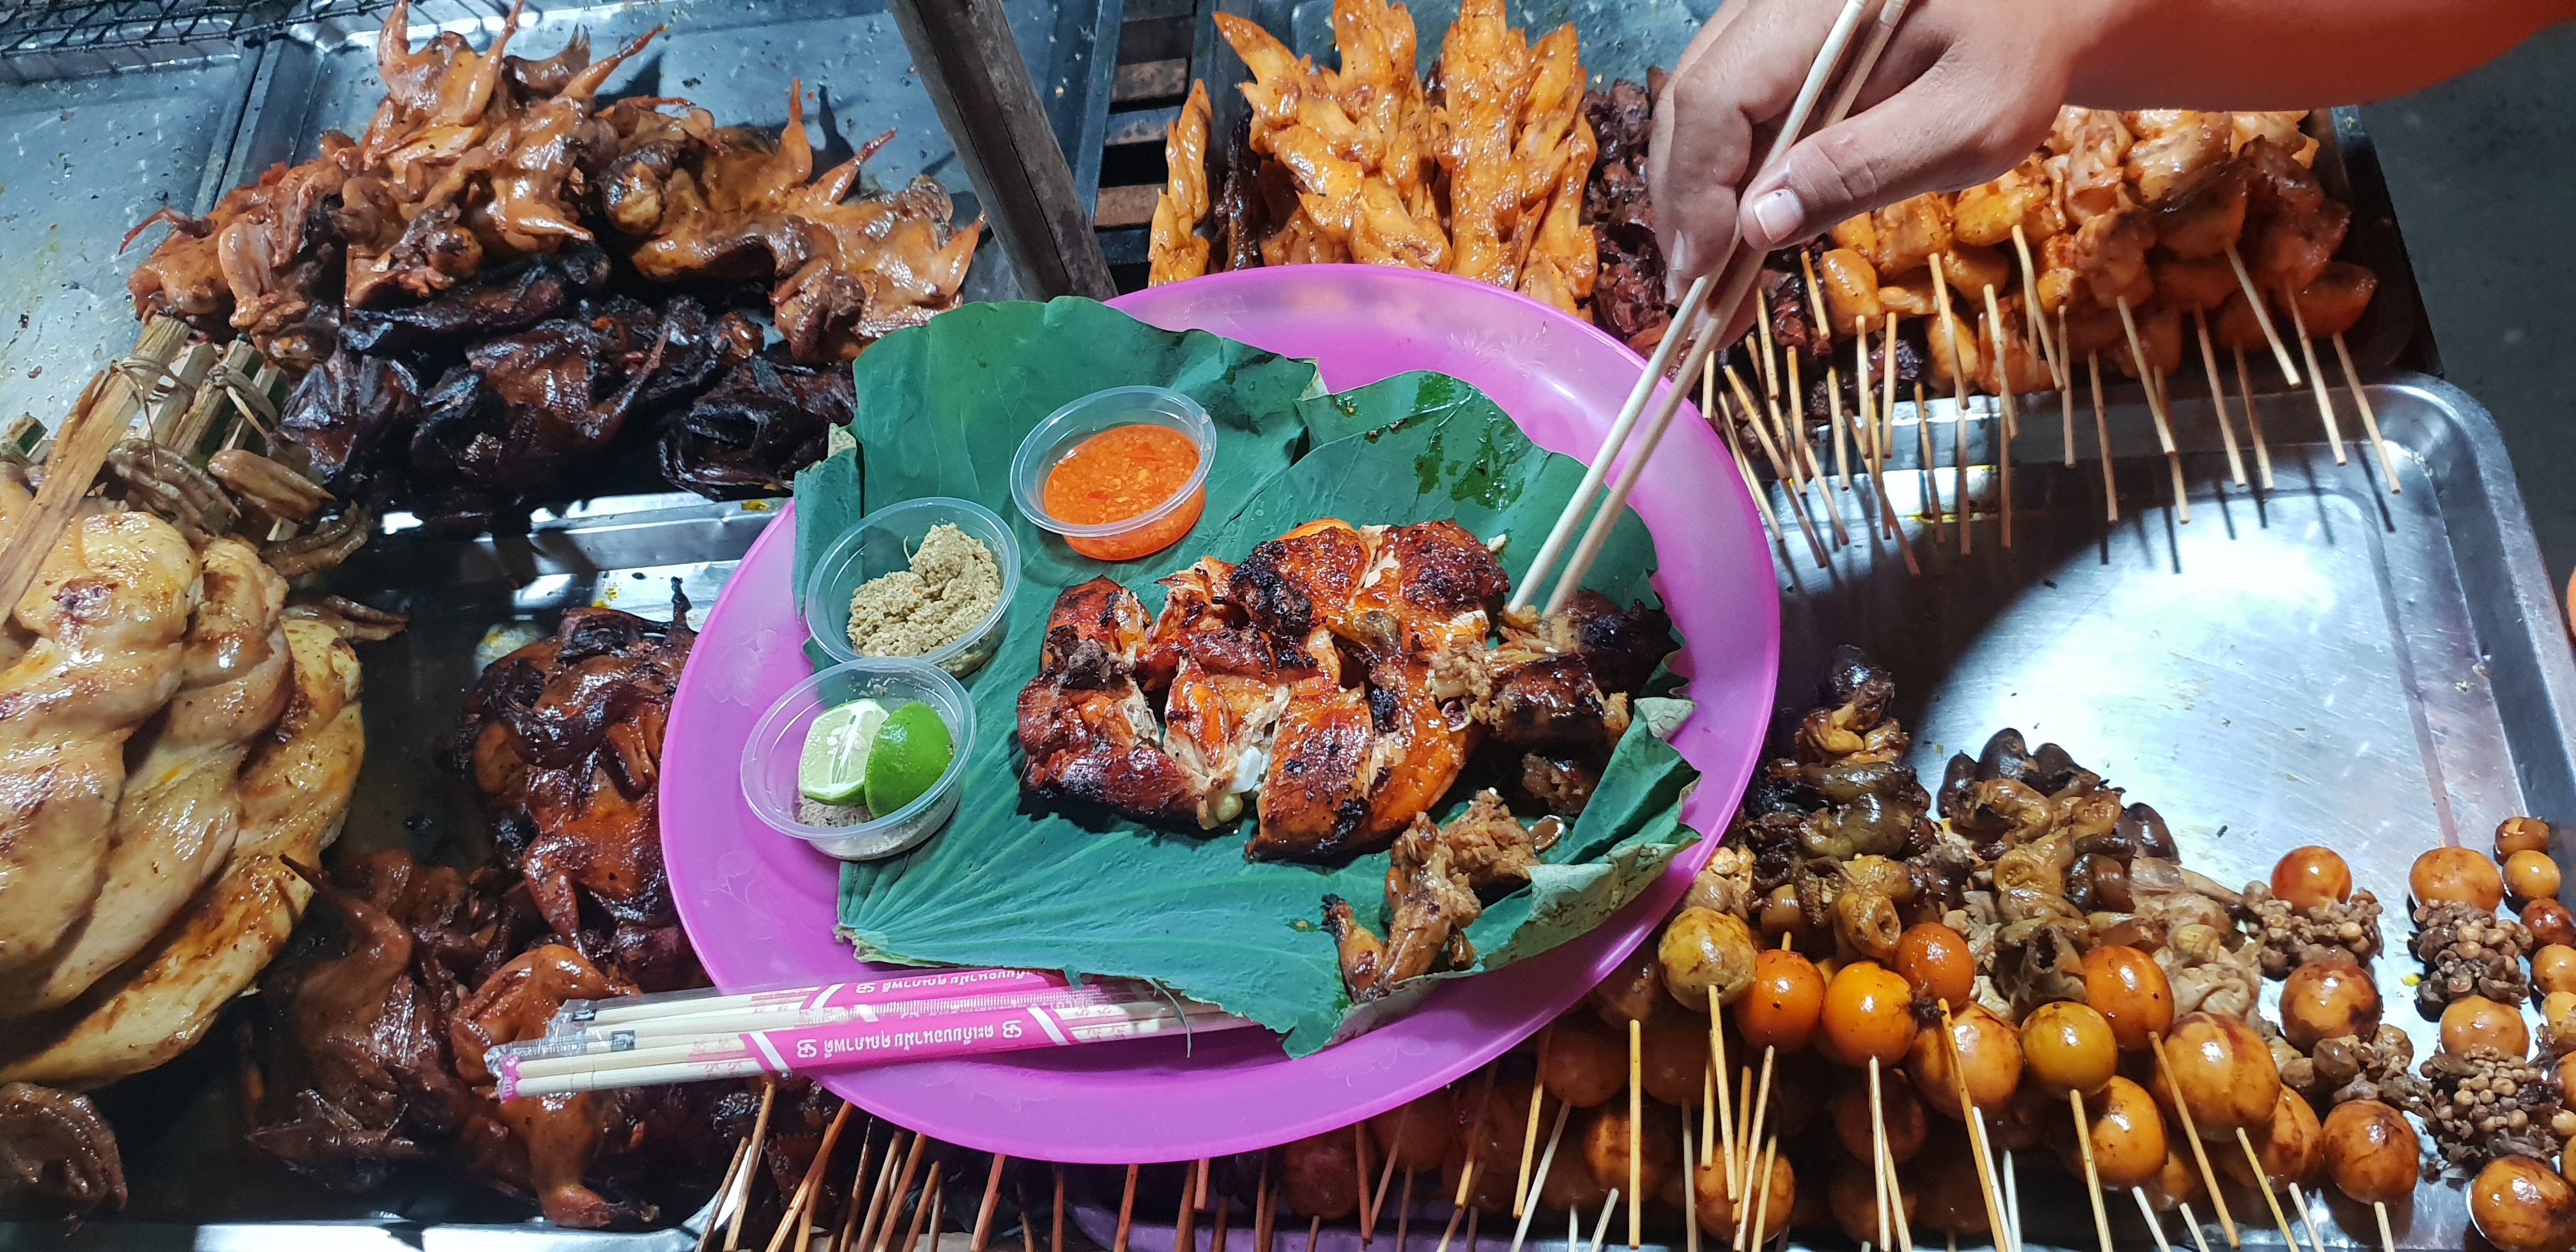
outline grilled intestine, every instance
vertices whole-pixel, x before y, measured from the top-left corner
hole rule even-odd
[[[326,133],[315,156],[232,190],[202,219],[163,209],[136,227],[172,226],[128,280],[137,313],[181,316],[214,337],[241,335],[300,380],[278,433],[286,454],[374,516],[401,507],[455,530],[508,529],[622,447],[651,443],[661,424],[719,381],[746,374],[755,355],[802,366],[840,367],[877,339],[955,305],[981,224],[952,225],[949,196],[925,177],[887,193],[853,197],[864,163],[890,134],[818,176],[797,88],[781,135],[719,127],[706,111],[677,98],[600,99],[602,86],[659,34],[659,28],[597,60],[583,34],[543,61],[511,55],[522,15],[515,8],[486,51],[450,31],[413,47],[405,4],[395,6],[375,49],[386,92],[361,136]],[[703,428],[664,451],[675,482],[721,495],[780,482],[821,452],[820,439],[710,440]],[[782,341],[772,346],[743,312],[765,315]]]

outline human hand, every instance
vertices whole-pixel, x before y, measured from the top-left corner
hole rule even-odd
[[[1853,117],[1798,142],[1775,168],[1754,171],[1842,7],[1828,0],[1727,0],[1686,50],[1656,107],[1647,176],[1674,294],[1722,265],[1739,240],[1762,252],[1822,232],[1850,215],[1928,191],[1968,186],[1995,177],[2021,160],[2044,139],[2077,64],[2112,23],[2113,0],[1915,0],[1858,95]],[[1844,61],[1851,65],[1871,26],[1865,21]]]

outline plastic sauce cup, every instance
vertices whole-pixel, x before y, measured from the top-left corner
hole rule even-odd
[[[976,742],[975,712],[964,688],[946,670],[913,658],[864,658],[825,669],[788,690],[757,723],[743,749],[739,773],[746,801],[765,824],[840,860],[870,860],[892,855],[924,841],[948,822],[960,798],[964,766]],[[948,767],[929,790],[899,810],[856,824],[834,826],[808,823],[799,819],[798,767],[808,729],[825,710],[866,697],[891,707],[915,700],[931,706],[948,728],[955,752]]]
[[[1001,593],[993,609],[962,637],[919,657],[962,678],[972,674],[995,654],[1007,633],[1008,614],[1021,580],[1018,542],[1011,528],[995,513],[970,501],[951,497],[924,497],[893,504],[870,513],[819,556],[803,590],[803,613],[811,636],[836,663],[859,659],[848,633],[852,597],[859,586],[879,576],[908,569],[912,555],[932,528],[946,522],[986,546],[1001,572]]]
[[[1203,408],[1186,394],[1160,387],[1136,386],[1099,391],[1066,404],[1036,426],[1019,446],[1011,470],[1013,498],[1032,523],[1062,536],[1074,551],[1107,562],[1142,558],[1179,542],[1199,520],[1204,510],[1206,480],[1215,449],[1215,427]],[[1165,499],[1128,518],[1088,525],[1057,517],[1044,505],[1047,477],[1084,442],[1107,431],[1134,424],[1158,425],[1182,433],[1197,451],[1197,461],[1187,479]]]

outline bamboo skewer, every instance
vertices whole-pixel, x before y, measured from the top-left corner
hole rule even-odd
[[[1829,410],[1829,420],[1834,451],[1835,471],[1845,492],[1853,490],[1849,458],[1849,430],[1839,388],[1838,370],[1829,364],[1826,381]]]
[[[1881,427],[1879,440],[1883,455],[1892,454],[1894,409],[1897,402],[1897,371],[1895,349],[1898,339],[1899,317],[1891,311],[1885,315],[1885,327],[1881,342],[1888,358],[1879,371],[1881,392],[1878,415]]]
[[[1612,1216],[1618,1208],[1622,1193],[1615,1188],[1609,1192],[1597,1221],[1589,1246],[1589,1252],[1601,1252]],[[1630,1207],[1632,1213],[1638,1206],[1632,1203]]]
[[[1390,1150],[1382,1168],[1379,1180],[1373,1192],[1367,1185],[1366,1168],[1368,1139],[1364,1123],[1354,1124],[1354,1132],[1359,1144],[1360,1183],[1363,1208],[1363,1224],[1361,1232],[1361,1243],[1364,1248],[1371,1244],[1387,1190],[1394,1173],[1394,1155]],[[1399,1128],[1405,1114],[1398,1112]]]
[[[1015,1198],[1020,1218],[1022,1252],[1036,1252],[1035,1224],[1028,1200],[1026,1185],[1026,1167],[1014,1179]]]
[[[1271,1155],[1267,1150],[1261,1154],[1261,1159],[1256,1187],[1254,1252],[1271,1252],[1276,1220],[1276,1204],[1270,1177]]]
[[[1214,1206],[1214,1219],[1210,1243],[1210,1252],[1226,1252],[1229,1219],[1232,1200],[1230,1196],[1218,1196]],[[1403,1243],[1399,1237],[1399,1252]]]
[[[1179,1203],[1173,1228],[1173,1245],[1175,1252],[1196,1252],[1196,1211],[1202,1202],[1205,1183],[1204,1173],[1195,1169],[1185,1169]]]
[[[2228,413],[2226,395],[2205,314],[2195,310],[2194,319],[2198,342],[2211,391],[2211,401],[2220,429],[2233,480],[2239,486],[2247,485],[2248,479],[2243,458]]]
[[[2286,1246],[2294,1252],[2300,1247],[2279,1201],[2277,1193],[2245,1129],[2239,1126],[2236,1131],[2236,1136],[2254,1174]]]
[[[1399,1199],[1399,1209],[1395,1242],[1395,1252],[1404,1252],[1409,1231],[1409,1217],[1415,1173],[1409,1170],[1404,1172]],[[1221,1249],[1212,1247],[1210,1252],[1221,1252]],[[1192,1252],[1189,1248],[1179,1252]]]
[[[1964,556],[1973,552],[1973,506],[1968,493],[1967,480],[1968,459],[1965,370],[1958,339],[1961,328],[1953,313],[1941,257],[1936,257],[1931,267],[1938,323],[1949,345],[1952,384],[1955,480],[1953,493],[1960,520],[1960,551]]]
[[[2263,299],[2257,289],[2237,247],[2231,242],[2226,246],[2225,253],[2256,318],[2258,324],[2290,386],[2295,388],[2301,385],[2301,377]],[[2313,377],[2315,362],[2310,359],[2310,372]]]
[[[2154,1238],[2160,1252],[2173,1252],[2173,1248],[2142,1187],[2131,1187],[2131,1193],[2135,1198],[2144,1221]]]
[[[2151,1049],[2172,1105],[2180,1116],[2197,1168],[2231,1248],[2242,1247],[2240,1237],[2218,1186],[2216,1177],[2195,1124],[2196,1120],[2182,1094],[2169,1062],[2164,1041],[2160,1034],[2150,1034]]]
[[[2011,464],[2011,446],[2018,434],[2018,415],[2008,371],[2007,342],[1994,289],[1988,285],[1984,290],[1996,357],[1996,374],[2003,425],[1997,445],[1997,471],[2000,477],[2001,523],[2001,543],[2006,550],[2012,547],[2013,498]]]
[[[1841,404],[1838,372],[1832,364],[1830,318],[1814,268],[1811,254],[1801,248],[1799,255],[1810,305],[1810,319],[1819,343],[1826,348],[1825,358],[1828,363],[1827,384],[1836,474],[1844,491],[1849,493],[1853,488],[1847,444],[1848,430]]]
[[[988,1173],[988,1180],[978,1208],[970,1244],[970,1252],[985,1252],[991,1225],[997,1204],[1002,1176],[1009,1157],[995,1152]]]
[[[1754,1200],[1756,1214],[1752,1232],[1757,1235],[1756,1247],[1767,1245],[1767,1219],[1769,1199],[1778,1153],[1777,1136],[1767,1142],[1764,1151],[1758,1191]],[[1746,1229],[1739,1218],[1738,1225],[1738,1247],[1742,1246]]]
[[[1321,1217],[1315,1217],[1310,1220],[1309,1240],[1306,1246],[1306,1252],[1316,1252],[1316,1246],[1320,1233]]]
[[[2396,1247],[2385,1202],[2374,1202],[2373,1207],[2383,1252],[2396,1252]]]
[[[916,1132],[911,1145],[906,1154],[905,1165],[890,1196],[889,1207],[883,1224],[877,1232],[876,1252],[889,1252],[894,1227],[901,1214],[905,1198],[909,1194],[928,1141],[927,1136]]]
[[[2179,1209],[2193,1239],[2197,1252],[2209,1252],[2202,1226],[2187,1201],[2179,1203]]]
[[[1756,312],[1757,340],[1760,356],[1756,363],[1757,379],[1762,385],[1765,398],[1777,413],[1781,391],[1768,300],[1759,292],[1757,279],[1757,289],[1754,295]]]
[[[893,1188],[904,1151],[900,1145],[901,1134],[899,1130],[890,1135],[876,1181],[870,1195],[867,1211],[856,1236],[847,1246],[847,1252],[863,1252],[874,1245],[882,1236],[881,1225],[892,1220],[885,1207],[889,1203],[900,1206],[900,1196]]]
[[[866,1201],[868,1186],[868,1167],[876,1163],[876,1141],[871,1141],[871,1133],[876,1133],[876,1127],[872,1124],[858,1133],[858,1171],[850,1175],[850,1199],[840,1207],[840,1229],[832,1240],[832,1252],[849,1252],[851,1239],[858,1236],[858,1216]],[[889,1136],[885,1146],[894,1146],[894,1136]]]
[[[1685,1252],[1699,1252],[1700,1234],[1696,1206],[1697,1186],[1688,1173],[1697,1157],[1690,1125],[1686,1116],[1682,1121],[1682,1160],[1685,1164],[1686,1172],[1682,1187],[1682,1201],[1685,1235]]]
[[[751,1137],[747,1141],[747,1153],[741,1181],[736,1190],[735,1208],[723,1246],[726,1252],[738,1252],[743,1224],[748,1210],[751,1184],[757,1173],[776,1092],[776,1082],[764,1079],[762,1098],[757,1112]]]
[[[2234,351],[2241,399],[2255,453],[2258,479],[2263,489],[2269,490],[2274,486],[2270,455],[2263,433],[2246,355],[2244,349],[2239,348]]]
[[[2323,1244],[2315,1225],[2309,1204],[2297,1182],[2291,1181],[2286,1183],[2294,1207],[2298,1210],[2302,1225],[2315,1252],[2324,1252]]]
[[[1804,494],[1757,416],[1749,422],[1776,478],[1786,490],[1794,518],[1807,541],[1818,569],[1830,567],[1830,559],[1813,522],[1808,515]],[[1737,371],[1731,364],[1723,368],[1739,404],[1750,413],[1754,411],[1750,395]]]
[[[1642,1130],[1643,1126],[1642,1057],[1642,1020],[1632,1017],[1628,1021],[1629,1064],[1628,1105],[1629,1120],[1627,1136],[1629,1213],[1628,1232],[1630,1249],[1642,1247]]]
[[[1749,495],[1756,506],[1774,543],[1786,551],[1785,537],[1769,500],[1767,490],[1759,483],[1731,416],[1723,411],[1715,389],[1716,362],[1713,356],[1703,364],[1700,408],[1702,414],[1723,437],[1743,479]],[[1537,1096],[1533,1093],[1531,1125],[1525,1138],[1524,1159],[1524,1176],[1526,1171],[1529,1138],[1535,1138]]]
[[[1786,537],[1771,503],[1769,489],[1758,480],[1742,440],[1741,430],[1735,429],[1731,411],[1718,419],[1725,427],[1723,432],[1747,489],[1775,544],[1781,548],[1785,559],[1787,555]],[[1534,1111],[1537,1097],[1533,1095]],[[1535,1110],[1531,1118],[1536,1121]]]
[[[780,1252],[793,1230],[800,1249],[806,1246],[806,1215],[817,1201],[831,1153],[855,1106],[844,1100],[828,1125],[819,1146],[764,1252]]]
[[[1982,1116],[1977,1109],[1967,1083],[1962,1057],[1959,1052],[1950,1007],[1943,1001],[1940,1008],[1943,1042],[1970,1142],[1970,1147],[1991,1231],[2004,1231],[2002,1202],[1996,1183],[1992,1160],[1985,1137]]]
[[[1733,1107],[1726,1078],[1727,1064],[1721,1005],[1717,996],[1711,995],[1709,999],[1712,1060],[1711,1080],[1707,1085],[1713,1089],[1714,1101],[1704,1101],[1704,1108],[1713,1105],[1717,1112],[1725,1160],[1726,1195],[1732,1203],[1741,1193],[1737,1185]],[[1704,1133],[1702,1137],[1703,1154],[1708,1150],[1710,1136]]]
[[[84,389],[69,416],[52,433],[43,479],[31,503],[12,514],[0,528],[0,605],[15,606],[35,580],[46,557],[70,522],[111,450],[146,407],[149,393],[185,340],[188,326],[174,318],[156,317],[147,323],[131,355],[97,374]]]
[[[2318,403],[2320,413],[2336,463],[2339,467],[2347,463],[2342,437],[2330,394],[2325,384],[2314,346],[2305,329],[2303,315],[2294,299],[2285,292],[2285,301],[2289,306],[2294,326],[2309,373],[2308,381]]]
[[[1545,1080],[1553,1032],[1553,1023],[1541,1032],[1538,1050],[1538,1070],[1534,1078],[1526,1124],[1513,1212],[1517,1218],[1525,1212],[1532,1181],[1532,1166],[1545,1091]]]
[[[2103,390],[2099,353],[2088,355],[2091,397],[2097,435],[2097,451],[2100,462],[2106,502],[2106,521],[2115,524],[2119,521],[2119,510]]]
[[[1051,1225],[1049,1252],[1064,1252],[1064,1242],[1066,1207],[1065,1182],[1063,1168],[1059,1163],[1053,1170],[1052,1220]],[[1132,1169],[1130,1179],[1132,1184],[1133,1176]]]
[[[2025,231],[2017,221],[2013,228],[2013,240],[2023,280],[2025,318],[2029,336],[2034,344],[2038,345],[2058,390],[2067,390],[2070,381],[2066,364],[2060,361],[2057,345],[2050,335],[2047,312],[2039,306],[2037,295],[2037,272]],[[2062,327],[2057,338],[2063,339]]]
[[[739,1176],[743,1176],[743,1165],[750,1142],[746,1139],[737,1143],[731,1163],[723,1175],[718,1188],[719,1203],[710,1217],[708,1226],[695,1245],[698,1252],[707,1252],[712,1247],[718,1231],[724,1227],[737,1202],[735,1196]]]
[[[1869,1058],[1868,1067],[1876,1227],[1879,1247],[1883,1249],[1894,1247],[1891,1237],[1889,1214],[1889,1152],[1885,1131],[1879,1060],[1874,1055]]]
[[[1928,530],[1938,543],[1947,537],[1944,521],[1947,512],[1942,503],[1938,488],[1937,464],[1923,386],[1918,380],[1913,386],[1913,399],[1917,420],[1919,469],[1923,496],[1923,515]]]
[[[1528,1190],[1534,1193],[1537,1188],[1543,1188],[1545,1179],[1562,1136],[1570,1106],[1560,1103],[1547,1144],[1538,1161],[1536,1173]],[[1518,1211],[1518,1222],[1512,1245],[1512,1252],[1520,1252],[1527,1235],[1530,1221],[1535,1212],[1535,1206],[1523,1204]]]
[[[1788,425],[1784,428],[1783,439],[1795,458],[1801,459],[1806,483],[1815,487],[1837,546],[1847,546],[1851,541],[1826,477],[1805,427],[1804,392],[1797,354],[1786,355],[1785,369],[1790,391]]]
[[[1114,1235],[1112,1252],[1127,1252],[1141,1165],[1129,1164],[1120,1203],[1118,1219]],[[1365,1189],[1360,1192],[1364,1205]]]
[[[2188,499],[2177,445],[2173,436],[2169,413],[2163,397],[2160,377],[2145,355],[2130,303],[2125,296],[2119,299],[2118,306],[2131,355],[2131,361],[2145,388],[2160,447],[2166,457],[2172,482],[2177,520],[2186,525],[2190,520]]]
[[[2068,1095],[2081,1157],[2088,1195],[2102,1252],[2114,1252],[2089,1128],[2081,1094],[2069,1088]]]
[[[2008,1149],[2003,1153],[2002,1183],[2005,1191],[2007,1213],[2011,1228],[2013,1245],[2017,1252],[2022,1248],[2022,1219],[2018,1201],[2017,1168],[2012,1150]]]
[[[2335,332],[2332,339],[2347,384],[2382,472],[2385,485],[2390,494],[2400,494],[2401,490],[2387,443],[2381,436],[2375,413],[2360,379],[2343,332]]]
[[[901,1245],[902,1252],[913,1252],[918,1246],[926,1218],[932,1240],[935,1246],[939,1226],[942,1193],[940,1185],[945,1161],[933,1161],[923,1183],[923,1199],[915,1204],[911,1224],[906,1227]]]

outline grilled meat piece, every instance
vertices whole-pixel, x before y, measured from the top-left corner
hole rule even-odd
[[[399,361],[342,350],[332,353],[295,386],[278,421],[281,439],[302,449],[310,460],[311,475],[336,494],[346,497],[364,492],[400,455],[419,416],[420,388],[414,373]]]
[[[1143,610],[1135,595],[1103,576],[1064,590],[1051,610],[1038,673],[1017,697],[1017,736],[1026,759],[1025,788],[1042,799],[1083,801],[1147,820],[1196,819],[1199,797],[1187,770],[1159,745],[1154,713],[1137,682],[1136,667],[1148,638]]]
[[[614,920],[664,927],[674,923],[659,841],[656,789],[663,726],[680,671],[694,640],[682,598],[667,625],[610,609],[580,608],[567,613],[554,635],[523,647],[489,666],[469,695],[450,749],[450,766],[469,773],[506,854],[525,875],[535,903],[557,934],[571,941],[581,936],[585,902]]]
[[[415,976],[415,936],[390,910],[401,909],[407,880],[398,876],[372,875],[367,896],[346,890],[332,879],[301,864],[294,866],[339,915],[346,938],[342,954],[287,963],[263,978],[262,1003],[270,1015],[264,1059],[257,1072],[250,1144],[332,1191],[359,1192],[381,1185],[397,1162],[423,1156],[434,1141],[456,1127],[468,1094],[449,1067],[444,1008]]]
[[[1168,592],[1141,669],[1149,688],[1162,688],[1167,722],[1162,745],[1189,775],[1200,797],[1197,815],[1202,828],[1213,829],[1240,816],[1244,794],[1253,791],[1266,773],[1276,727],[1296,681],[1318,675],[1314,658],[1288,638],[1251,626],[1223,598],[1232,567],[1207,557],[1190,568],[1160,581]]]
[[[350,351],[376,356],[407,353],[467,340],[523,331],[564,313],[582,296],[600,290],[610,275],[609,257],[595,245],[580,243],[559,252],[538,255],[479,275],[477,281],[418,304],[390,309],[351,309],[343,319],[339,342]]]
[[[828,428],[849,423],[855,399],[852,373],[842,368],[809,369],[755,356],[731,368],[716,386],[695,400],[684,419],[663,436],[659,449],[663,473],[672,483],[712,499],[724,500],[789,492],[795,473],[824,458]]]

